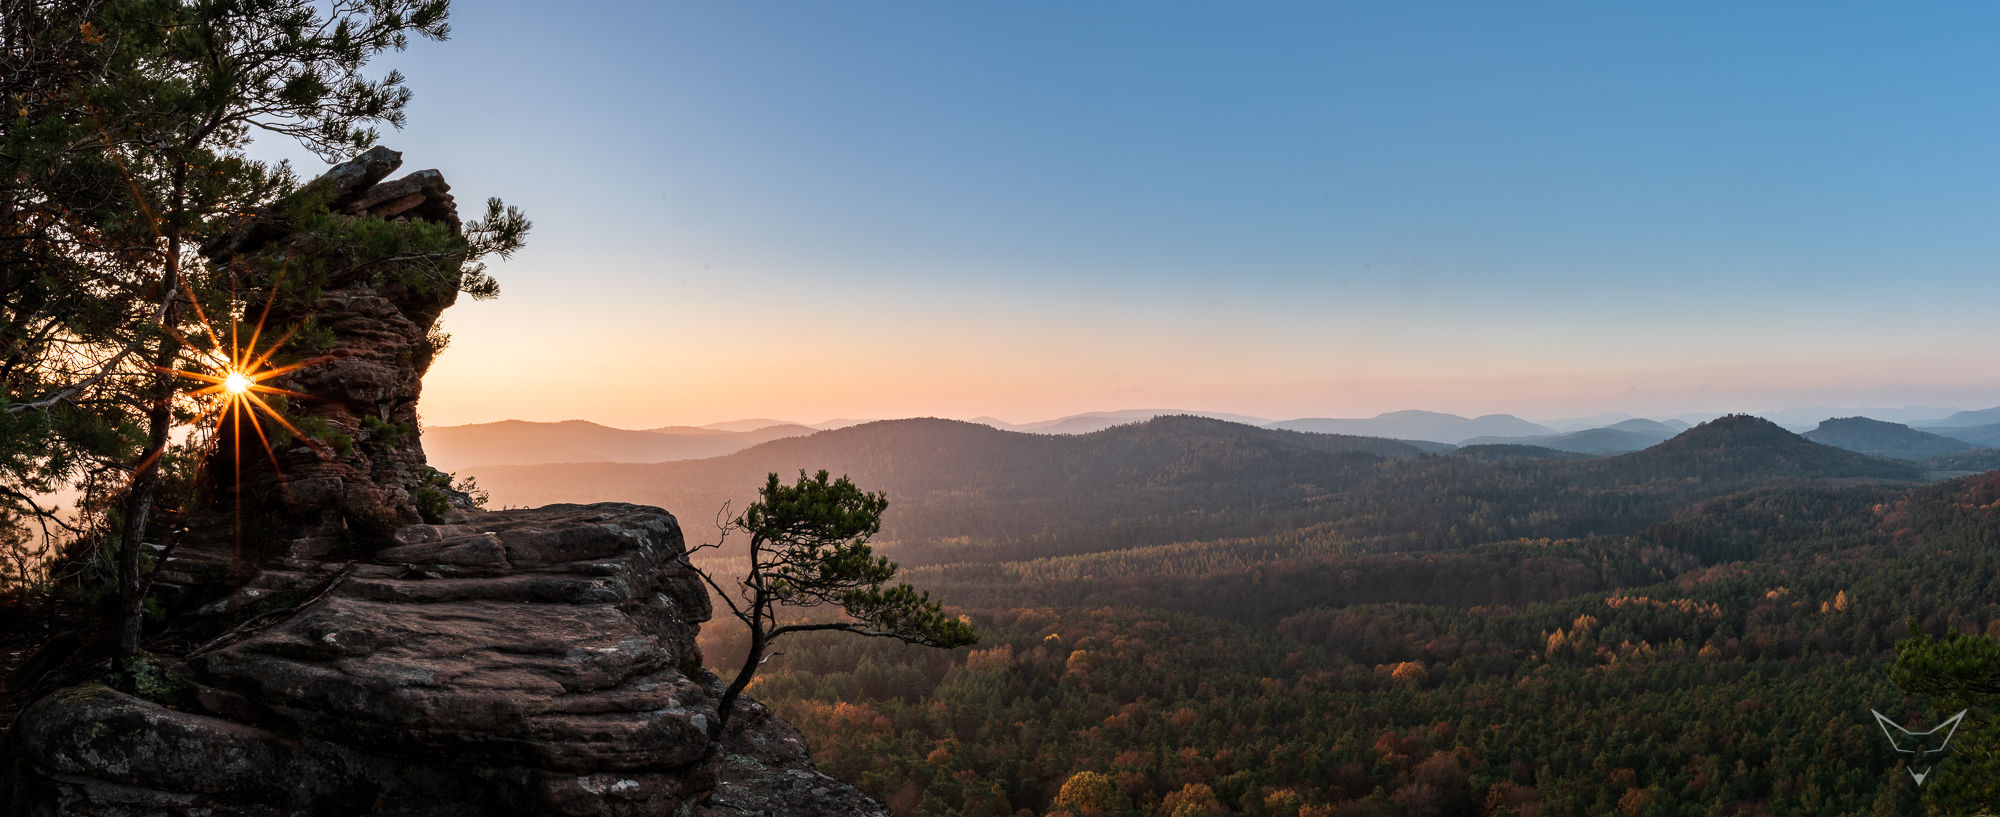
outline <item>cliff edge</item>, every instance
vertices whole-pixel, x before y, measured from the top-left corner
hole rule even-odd
[[[674,516],[658,508],[612,503],[486,512],[451,492],[424,460],[414,412],[437,318],[457,294],[456,287],[422,287],[376,270],[332,276],[302,298],[283,299],[274,280],[262,294],[280,323],[310,323],[328,332],[320,358],[269,382],[295,394],[288,411],[323,436],[210,453],[216,507],[173,520],[154,592],[170,623],[149,635],[150,658],[131,693],[95,682],[109,667],[87,651],[31,680],[39,696],[21,712],[8,735],[14,810],[33,815],[222,817],[558,815],[602,817],[679,814],[884,814],[874,801],[813,769],[797,732],[753,701],[740,701],[722,745],[707,739],[721,686],[703,667],[695,636],[712,611]],[[435,170],[385,182],[401,155],[378,147],[305,187],[331,214],[418,229],[461,229],[448,189]],[[318,251],[313,239],[269,213],[205,250],[218,265],[241,264],[247,282]]]

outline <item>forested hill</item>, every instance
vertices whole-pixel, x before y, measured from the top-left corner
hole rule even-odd
[[[1184,415],[1162,417],[1082,435],[1043,435],[1004,431],[980,424],[930,418],[881,421],[765,443],[730,455],[701,460],[651,464],[572,463],[515,468],[489,467],[474,472],[504,503],[529,505],[611,496],[635,501],[639,491],[672,509],[750,495],[768,473],[790,474],[821,469],[847,475],[864,488],[888,492],[894,501],[971,494],[993,499],[1057,496],[1121,486],[1161,486],[1219,480],[1261,479],[1348,469],[1386,457],[1418,457],[1426,452],[1412,444],[1386,439],[1265,429],[1226,421]]]
[[[568,501],[621,500],[666,507],[700,536],[725,501],[740,509],[770,472],[790,476],[823,468],[891,496],[881,540],[904,565],[1019,560],[1214,540],[1283,536],[1286,549],[1338,547],[1347,553],[1449,549],[1510,538],[1637,534],[1689,502],[1749,487],[1814,479],[1915,480],[1922,468],[1818,445],[1755,417],[1727,417],[1696,427],[1653,449],[1599,459],[1491,458],[1483,451],[1438,457],[1390,440],[1262,429],[1213,419],[1173,415],[1075,437],[1021,434],[968,423],[930,419],[885,421],[767,443],[723,458],[641,465],[603,463],[481,468],[472,471],[502,504],[531,505]]]
[[[1384,459],[1428,457],[1415,446],[1384,439],[1275,430],[1192,416],[1167,416],[1083,435],[1057,436],[1000,431],[984,425],[936,419],[884,421],[767,443],[723,458],[642,465],[597,463],[471,469],[499,504],[536,505],[556,502],[617,500],[656,505],[674,512],[694,531],[702,531],[725,502],[740,509],[770,472],[791,478],[800,471],[829,470],[892,499],[882,540],[931,541],[972,537],[991,543],[1045,535],[1067,543],[1034,551],[1035,555],[1267,532],[1306,523],[1315,499],[1354,488],[1373,475]]]
[[[1883,472],[1877,460],[1826,451],[1758,423],[1730,419],[1661,451],[1600,460],[1481,463],[1458,457],[1384,461],[1361,494],[1382,498],[1329,526],[1249,539],[1199,542],[998,564],[931,565],[907,573],[980,625],[978,650],[951,654],[835,637],[801,639],[765,668],[752,692],[802,727],[821,767],[917,814],[1002,817],[1024,807],[1042,815],[1065,785],[1091,773],[1106,781],[1103,814],[1292,817],[1598,817],[1815,817],[1926,813],[1904,764],[1867,713],[1877,709],[1906,724],[1936,724],[1944,702],[1909,697],[1889,683],[1890,647],[1911,631],[2000,634],[2000,472],[1922,486],[1862,476]],[[1434,485],[1404,499],[1434,508],[1407,518],[1440,541],[1480,519],[1552,529],[1574,514],[1621,512],[1619,502],[1643,504],[1657,521],[1630,535],[1496,541],[1489,530],[1456,550],[1419,536],[1405,552],[1357,553],[1301,546],[1330,529],[1362,528],[1402,490]],[[710,624],[703,645],[712,662],[740,655],[739,636]],[[1949,756],[1925,796],[1949,790],[1971,757]],[[1692,501],[1652,503],[1662,493]]]
[[[1612,459],[1607,472],[1626,471],[1672,477],[1727,478],[1787,477],[1809,479],[1838,478],[1866,478],[1900,480],[1920,480],[1924,470],[1915,464],[1885,459],[1816,443],[1762,418],[1746,415],[1730,415],[1704,423],[1653,447]]]
[[[1828,419],[1803,436],[1808,439],[1847,450],[1879,456],[1918,461],[1932,457],[1976,450],[1984,446],[1946,436],[1915,430],[1906,425],[1880,421],[1864,417]]]

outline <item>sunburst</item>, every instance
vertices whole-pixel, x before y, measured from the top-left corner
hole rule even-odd
[[[167,328],[206,370],[163,368],[163,372],[208,384],[186,394],[207,404],[195,420],[195,425],[217,433],[230,424],[237,436],[237,481],[241,481],[241,423],[247,419],[274,469],[281,468],[264,424],[267,419],[291,433],[294,437],[316,447],[324,445],[296,428],[264,395],[280,395],[288,398],[317,399],[312,395],[269,385],[268,380],[323,362],[323,357],[275,366],[271,360],[303,324],[295,324],[285,334],[258,351],[283,272],[281,268],[272,284],[259,317],[243,340],[243,302],[235,299],[233,287],[226,342],[191,291],[187,293],[201,334],[209,341],[206,348]]]

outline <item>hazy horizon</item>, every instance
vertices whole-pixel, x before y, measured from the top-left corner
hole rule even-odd
[[[1811,406],[2000,406],[2000,360],[1986,352],[2000,249],[1989,226],[2000,216],[2000,107],[1989,104],[2000,8],[1827,8],[1802,4],[1544,7],[1443,3],[1380,7],[1020,4],[977,6],[600,3],[586,7],[496,1],[454,9],[454,39],[387,56],[375,70],[403,69],[414,92],[407,129],[383,134],[411,168],[441,168],[462,202],[500,195],[536,220],[527,250],[496,269],[503,296],[446,312],[454,343],[427,378],[424,415],[436,425],[573,417],[639,429],[731,417],[1060,416],[1122,405],[1190,406],[1263,417],[1365,417],[1414,406],[1463,415],[1584,416],[1612,410],[1647,416]],[[253,155],[294,158],[308,176],[324,166],[263,137]]]
[[[1779,424],[1798,425],[1798,418],[1821,410],[1829,413],[1810,422],[1840,417],[1865,416],[1890,422],[1922,424],[1921,419],[1942,419],[1960,411],[1977,411],[1991,407],[1931,406],[1792,406],[1761,410],[1699,411],[1641,414],[1630,412],[1608,411],[1588,415],[1566,416],[1527,415],[1503,411],[1477,415],[1410,407],[1359,417],[1337,417],[1333,415],[1303,415],[1296,417],[1261,417],[1216,411],[1201,407],[1096,409],[1059,415],[1012,419],[986,414],[963,416],[927,414],[857,418],[853,417],[830,417],[814,421],[800,418],[771,416],[768,411],[755,417],[772,425],[796,425],[820,429],[886,420],[932,418],[977,422],[991,420],[1011,426],[1026,426],[1049,423],[1066,419],[1151,411],[1166,413],[1187,413],[1205,416],[1225,415],[1225,419],[1262,425],[1304,419],[1366,420],[1405,411],[1453,414],[1470,419],[1491,415],[1509,415],[1535,424],[1549,425],[1586,422],[1613,415],[1660,421],[1677,419],[1692,423],[1717,416],[1743,414],[1771,418],[1786,416]],[[673,427],[694,428],[740,427],[731,430],[748,430],[759,427],[748,418],[729,418],[699,422],[623,426],[588,417],[567,416],[556,419],[507,418],[448,424],[426,422],[427,427],[459,427],[511,422],[546,423],[583,422],[624,430],[650,430]],[[1619,422],[1610,418],[1605,424]]]

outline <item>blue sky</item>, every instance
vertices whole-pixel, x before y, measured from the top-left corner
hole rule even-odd
[[[430,423],[582,418],[632,427],[729,419],[994,415],[1017,421],[1116,407],[1178,407],[1279,417],[1367,415],[1402,408],[1531,416],[1771,409],[1795,405],[2000,404],[1992,318],[2000,233],[2000,10],[1978,5],[1641,3],[1375,4],[761,2],[565,4],[490,2],[455,6],[452,37],[381,61],[406,73],[416,94],[406,130],[384,134],[412,168],[442,168],[463,204],[498,194],[537,221],[528,250],[497,269],[505,294],[446,313],[455,344],[434,370],[424,405]],[[258,156],[299,156],[267,143]]]

